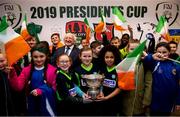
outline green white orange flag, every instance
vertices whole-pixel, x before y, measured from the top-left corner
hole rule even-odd
[[[21,35],[17,34],[10,26],[8,26],[6,19],[6,17],[3,17],[0,25],[0,39],[1,43],[3,43],[5,50],[4,48],[8,62],[9,65],[11,65],[18,61],[21,58],[27,53],[30,51],[30,47],[29,46],[26,42]]]
[[[89,44],[91,37],[91,32],[93,31],[89,24],[88,20],[87,19],[86,17],[84,20],[84,21],[86,25],[86,40]]]
[[[20,33],[22,37],[26,40],[30,37],[30,34],[28,33],[27,26],[27,17],[25,13],[24,18],[22,23],[21,32]]]
[[[105,17],[101,11],[101,20],[97,26],[95,28],[95,32],[98,33],[104,32],[106,29],[106,24]]]
[[[114,19],[113,18],[114,25],[116,30],[123,31],[128,29],[128,27],[126,21],[126,20],[119,9],[117,8],[119,7],[113,7],[112,10],[113,15]]]
[[[161,16],[159,21],[156,27],[156,28],[155,32],[159,33],[162,37],[163,38],[168,41],[171,41],[172,40],[169,34],[168,30],[169,26],[167,21],[165,17],[166,16]]]
[[[146,40],[143,42],[130,53],[127,56],[127,57],[116,66],[116,70],[118,75],[118,85],[120,89],[127,90],[134,90],[136,88],[135,77],[135,70],[137,62],[139,62],[139,59],[144,49],[146,44]]]

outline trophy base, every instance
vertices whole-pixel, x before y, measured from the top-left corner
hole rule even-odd
[[[99,90],[97,89],[89,89],[88,92],[87,92],[89,96],[90,96],[92,100],[96,100],[96,98],[99,94]]]

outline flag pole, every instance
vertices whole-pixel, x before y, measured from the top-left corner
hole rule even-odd
[[[170,58],[164,58],[166,59],[180,64],[180,61],[175,60]]]

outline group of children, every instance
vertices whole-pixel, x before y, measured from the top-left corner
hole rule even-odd
[[[1,84],[0,93],[6,96],[5,98],[0,100],[2,102],[0,111],[2,115],[14,115],[13,110],[12,102],[9,89],[10,88],[16,91],[24,91],[26,97],[27,113],[24,115],[37,116],[56,116],[54,115],[62,116],[69,115],[74,116],[83,115],[87,116],[91,115],[120,116],[124,115],[128,116],[137,115],[141,115],[145,116],[147,113],[147,109],[150,109],[150,115],[170,115],[174,105],[179,105],[180,99],[179,87],[180,73],[180,65],[167,59],[171,54],[170,43],[162,42],[158,43],[154,52],[150,54],[147,52],[142,55],[142,59],[137,62],[135,74],[136,88],[135,90],[123,90],[118,87],[118,78],[115,66],[122,61],[126,56],[130,52],[139,45],[140,41],[128,38],[130,38],[128,34],[123,35],[122,39],[115,37],[108,42],[104,33],[103,35],[103,48],[101,42],[95,41],[88,45],[83,46],[79,53],[79,57],[80,63],[75,66],[72,66],[73,62],[72,58],[64,52],[64,53],[57,56],[55,61],[56,65],[50,65],[50,59],[53,53],[49,54],[53,49],[50,51],[48,46],[43,41],[31,47],[31,62],[18,73],[15,67],[11,66],[12,67],[7,66],[7,61],[4,54],[0,53],[0,82]],[[88,93],[87,94],[88,88],[86,81],[81,77],[88,74],[103,74],[105,77],[96,100],[92,100]]]

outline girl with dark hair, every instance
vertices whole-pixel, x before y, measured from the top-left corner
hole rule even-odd
[[[150,107],[151,112],[151,116],[152,115],[159,116],[157,115],[164,116],[169,116],[177,98],[179,94],[178,87],[179,89],[180,70],[180,66],[172,61],[168,60],[167,58],[169,57],[170,53],[170,48],[167,42],[161,42],[157,44],[156,49],[156,53],[154,54],[150,54],[147,56],[146,56],[144,60],[146,65],[149,67],[152,73],[152,79],[153,77],[152,84],[152,99]]]
[[[121,44],[119,48],[122,49],[126,47],[128,45],[130,38],[129,34],[125,33],[124,35],[123,33],[121,40]]]
[[[54,116],[55,114],[55,101],[56,81],[56,68],[47,63],[47,56],[48,52],[47,48],[44,47],[44,44],[40,43],[33,47],[31,51],[32,60],[30,65],[24,68],[23,69],[19,76],[18,77],[14,69],[13,68],[10,72],[10,82],[12,86],[15,90],[20,91],[24,89],[25,88],[26,89],[27,97],[27,105],[28,115],[43,116]]]
[[[47,57],[47,61],[49,64],[50,60],[50,56],[51,58],[50,54],[49,43],[46,41],[40,41],[39,43],[43,44],[45,46],[42,48],[46,48],[47,50],[47,55],[46,53]]]
[[[104,101],[102,103],[101,109],[102,107],[102,114],[108,116],[113,116],[117,115],[118,111],[119,111],[117,107],[121,104],[119,103],[120,99],[119,95],[120,89],[118,88],[117,77],[117,73],[115,67],[121,60],[120,57],[118,49],[114,46],[110,45],[108,45],[103,48],[102,49],[100,53],[100,57],[103,64],[101,65],[103,65],[100,70],[100,74],[104,74],[105,78],[103,82],[103,90],[101,94],[98,98],[100,101]]]

